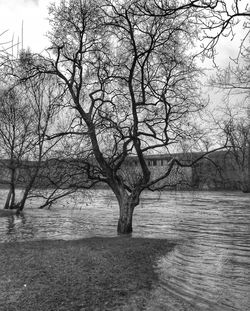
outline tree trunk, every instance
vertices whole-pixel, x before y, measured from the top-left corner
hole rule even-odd
[[[128,194],[124,188],[120,187],[118,192],[114,191],[119,203],[119,218],[118,222],[117,229],[118,234],[131,234],[133,230],[132,224],[134,208],[139,204],[139,198],[140,194],[138,191],[134,191],[132,194]]]
[[[241,189],[243,193],[250,193],[250,186],[249,181],[244,181],[246,182],[242,184]]]
[[[34,172],[25,188],[24,193],[21,200],[17,205],[18,212],[19,214],[22,210],[23,211],[26,201],[31,190],[33,186],[38,175],[39,170],[40,168],[40,164],[41,162],[40,159],[36,165]]]
[[[25,203],[27,199],[29,192],[30,192],[31,186],[30,187],[28,186],[27,186],[24,192],[23,196],[21,200],[17,205],[17,207],[19,212],[23,210],[24,209]]]
[[[250,193],[250,182],[249,177],[248,170],[244,171],[243,170],[241,181],[241,189],[243,193]]]
[[[250,193],[250,139],[248,140],[247,153],[247,164],[246,181],[245,186],[243,190],[243,192],[248,193]],[[250,114],[250,109],[249,112]]]
[[[5,204],[4,209],[9,209],[10,205],[10,204],[12,193],[11,189],[9,189],[9,190]]]
[[[133,229],[132,227],[132,223],[134,207],[128,202],[123,202],[125,203],[119,204],[119,206],[120,212],[117,229],[118,234],[128,234],[132,233]]]
[[[11,184],[9,190],[5,204],[4,209],[14,209],[15,207],[15,188],[13,184]]]
[[[16,170],[17,169],[13,168],[13,164],[10,169],[11,170],[11,174],[9,186],[9,191],[5,204],[4,209],[14,209],[15,205],[15,180]]]
[[[16,200],[15,192],[15,188],[14,184],[12,185],[11,186],[11,190],[12,194],[10,206],[10,209],[14,209],[15,207],[15,198]]]

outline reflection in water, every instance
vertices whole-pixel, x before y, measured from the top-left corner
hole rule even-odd
[[[9,241],[13,242],[15,241],[30,240],[34,238],[34,230],[33,225],[31,220],[30,219],[27,223],[24,213],[19,215],[11,215],[7,217],[5,217],[6,225],[6,232],[5,241]]]
[[[160,285],[154,289],[151,299],[148,303],[148,310],[167,310],[171,311],[196,310],[226,311],[230,310],[245,311],[249,310],[250,300],[250,196],[239,193],[213,193],[209,192],[181,193],[166,192],[161,194],[151,193],[145,193],[140,206],[135,211],[133,236],[157,237],[177,240],[177,245],[175,249],[164,257],[159,259],[157,266],[160,278]],[[50,210],[38,210],[34,208],[36,202],[30,202],[30,206],[24,212],[25,217],[19,217],[13,216],[0,218],[0,242],[20,241],[34,239],[72,239],[100,235],[111,236],[116,234],[116,228],[118,209],[116,201],[109,191],[95,191],[92,199],[80,196],[74,199],[68,199],[59,203]]]
[[[15,234],[15,230],[16,232],[20,227],[20,225],[25,225],[25,217],[22,213],[22,215],[10,215],[7,219],[8,223],[7,228],[7,235],[11,234]]]

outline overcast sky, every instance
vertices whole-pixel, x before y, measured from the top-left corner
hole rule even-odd
[[[14,34],[14,42],[17,43],[19,36],[19,41],[21,41],[22,25],[22,20],[24,25],[23,48],[30,48],[32,52],[41,53],[49,44],[49,43],[46,37],[46,33],[49,29],[48,16],[48,7],[51,2],[59,3],[61,0],[0,0],[0,34],[7,30],[8,30],[5,34],[0,37],[0,43],[11,40]],[[221,66],[226,66],[229,60],[229,57],[236,57],[240,41],[236,37],[234,41],[232,41],[228,38],[226,39],[222,38],[218,49],[217,64]],[[221,100],[214,92],[209,92],[213,102],[219,103]],[[207,61],[201,65],[211,69],[212,63],[211,61]],[[13,54],[16,54],[16,49]],[[208,72],[213,72],[209,70]]]
[[[32,52],[41,53],[49,44],[49,43],[46,37],[46,33],[49,29],[48,16],[48,7],[51,2],[59,3],[61,0],[0,0],[0,34],[7,30],[9,30],[0,37],[0,43],[10,41],[14,34],[14,42],[16,43],[21,40],[22,28],[22,20],[24,25],[23,38],[23,48],[30,48]],[[230,56],[232,57],[236,56],[240,40],[235,40],[233,41],[222,39],[218,49],[217,64],[221,66],[226,66]],[[213,103],[219,104],[222,101],[214,91],[207,91]],[[211,69],[212,63],[211,61],[207,61],[201,65]],[[16,55],[17,51],[15,49],[14,54]],[[208,72],[214,72],[209,70]]]
[[[41,52],[48,44],[45,35],[48,30],[47,12],[47,8],[51,0],[0,0],[0,33],[4,32],[5,30],[9,31],[0,37],[0,42],[11,40],[14,34],[14,41],[17,42],[18,38],[21,42],[21,38],[22,20],[24,23],[24,48],[30,47],[33,52]]]
[[[21,39],[22,20],[24,24],[23,40],[24,48],[30,47],[33,52],[41,52],[48,44],[46,37],[46,33],[49,28],[47,17],[48,17],[48,7],[51,2],[59,3],[61,0],[0,0],[0,34],[6,30],[9,31],[0,37],[0,42],[11,40],[13,35],[16,42]],[[218,56],[218,61],[222,64],[227,63],[229,55],[233,55],[238,47],[238,43],[233,43],[228,40],[225,42],[221,42],[220,54]]]

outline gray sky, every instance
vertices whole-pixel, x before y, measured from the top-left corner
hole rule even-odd
[[[45,36],[46,31],[48,31],[47,10],[50,0],[0,0],[0,33],[4,32],[5,30],[9,31],[2,36],[1,35],[0,42],[11,40],[13,35],[16,43],[18,39],[21,40],[22,20],[24,23],[24,48],[30,47],[32,51],[37,52],[41,52],[47,44]]]
[[[49,27],[47,19],[48,14],[47,11],[48,5],[52,2],[59,3],[61,0],[0,0],[0,33],[8,29],[8,33],[5,34],[4,39],[11,39],[14,33],[16,41],[18,37],[21,39],[21,29],[22,21],[24,21],[24,48],[30,47],[33,52],[39,52],[43,50],[48,43],[45,35]],[[218,59],[219,63],[223,64],[227,63],[229,55],[234,54],[239,45],[239,41],[232,42],[228,39],[223,39],[220,44]],[[4,38],[0,38],[0,42],[2,42]]]
[[[14,34],[14,41],[17,42],[19,36],[19,41],[21,41],[22,20],[24,24],[24,48],[30,47],[32,52],[42,52],[49,44],[49,43],[45,35],[49,28],[49,24],[47,19],[48,15],[48,7],[51,2],[59,3],[61,0],[0,0],[0,34],[6,30],[9,31],[0,37],[0,43],[6,41],[11,40]],[[233,41],[229,40],[232,38],[222,38],[218,47],[218,54],[216,58],[217,64],[222,67],[227,65],[230,57],[236,57],[240,43],[239,36],[242,29],[239,29],[236,36]],[[202,65],[203,67],[210,68],[212,74],[212,62],[207,60]],[[222,101],[218,96],[219,95],[212,92],[211,96],[214,102]]]

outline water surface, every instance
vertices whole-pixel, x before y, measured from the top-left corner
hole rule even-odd
[[[198,310],[225,311],[229,310],[246,311],[250,310],[250,195],[240,193],[216,192],[163,192],[161,193],[144,193],[140,206],[136,208],[134,216],[134,229],[133,236],[164,238],[177,241],[177,245],[172,252],[159,259],[156,268],[160,276],[160,284],[155,287],[148,303],[148,310],[168,310],[172,311],[189,310]],[[23,217],[12,216],[0,218],[0,242],[6,242],[42,239],[73,239],[92,236],[115,236],[118,213],[118,207],[114,197],[109,190],[95,191],[91,197],[80,194],[74,198],[69,198],[57,203],[51,210],[37,210],[38,201],[29,202]]]

